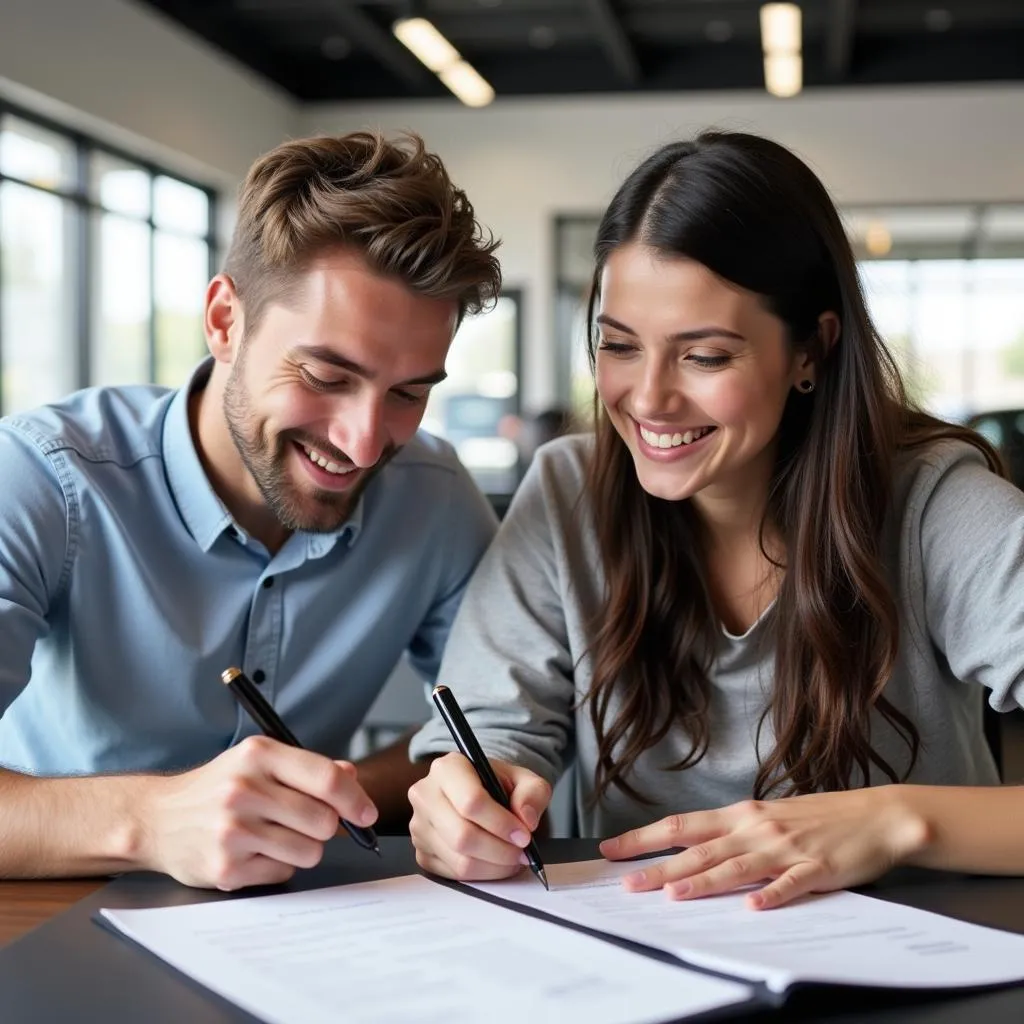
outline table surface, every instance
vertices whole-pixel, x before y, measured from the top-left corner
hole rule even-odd
[[[107,879],[71,879],[58,880],[0,881],[0,949],[13,940],[63,911],[106,884]]]
[[[120,1024],[143,1019],[149,1024],[253,1024],[254,1018],[181,975],[149,953],[96,924],[93,918],[99,907],[139,907],[188,904],[232,896],[184,887],[163,876],[145,873],[114,879],[0,882],[0,991],[4,992],[3,1024],[47,1024],[72,1020]],[[809,985],[791,992],[783,1008],[730,1011],[715,1017],[771,1024],[796,1021],[854,1024],[956,1024],[976,1018],[990,1024],[1019,1024],[1024,1018],[1024,985],[994,990],[966,992],[912,992]],[[1024,934],[1024,878],[984,878],[902,869],[863,892],[967,920]],[[297,875],[286,889],[305,889],[413,872],[416,864],[407,838],[382,837],[383,861],[368,855],[343,838],[329,844],[322,865]],[[548,840],[541,843],[542,853],[551,861],[589,858],[597,853],[592,840]]]

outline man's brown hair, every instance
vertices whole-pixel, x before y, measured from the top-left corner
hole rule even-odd
[[[320,136],[286,142],[255,161],[240,189],[237,224],[224,266],[246,308],[247,329],[253,329],[269,302],[287,300],[311,260],[328,248],[345,245],[359,252],[375,272],[402,280],[413,291],[431,297],[457,300],[460,316],[481,311],[497,294],[501,285],[500,268],[494,252],[499,243],[479,225],[465,193],[453,184],[439,157],[426,151],[422,138],[410,132],[391,142],[376,132],[362,131],[340,136]]]

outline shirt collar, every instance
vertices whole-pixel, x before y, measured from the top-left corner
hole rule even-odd
[[[189,397],[206,386],[213,366],[213,357],[208,357],[199,364],[186,384],[172,398],[164,423],[162,445],[164,463],[171,493],[184,523],[201,550],[207,552],[226,529],[233,528],[244,543],[247,535],[236,523],[211,485],[196,450],[189,419]],[[349,545],[355,542],[362,528],[364,509],[364,495],[360,497],[350,516],[337,530],[327,533],[304,533],[307,540],[306,550],[309,557],[321,557],[331,550],[339,539],[345,539]]]
[[[212,358],[207,358],[200,363],[185,386],[179,389],[171,401],[164,423],[162,443],[164,464],[171,493],[182,519],[195,541],[204,552],[209,550],[223,531],[232,525],[232,517],[210,484],[196,450],[189,421],[189,396],[206,386],[213,364]]]

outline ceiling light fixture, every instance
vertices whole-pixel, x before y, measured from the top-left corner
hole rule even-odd
[[[779,53],[781,54],[764,54],[764,74],[766,91],[779,98],[788,98],[800,93],[802,86],[802,60],[800,54]]]
[[[784,98],[796,95],[802,89],[802,23],[800,7],[794,3],[773,2],[765,4],[760,8],[760,23],[766,90],[773,95]]]
[[[888,256],[892,249],[892,237],[890,231],[882,221],[872,221],[867,224],[864,235],[865,246],[869,254],[876,257]]]
[[[404,45],[453,92],[460,101],[470,107],[482,107],[493,101],[495,93],[492,87],[474,68],[461,58],[460,54],[435,26],[425,18],[418,17],[397,20],[393,26],[393,34]]]

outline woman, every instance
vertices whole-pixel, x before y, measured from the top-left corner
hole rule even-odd
[[[449,641],[441,677],[455,692],[511,794],[512,814],[490,801],[460,755],[441,756],[410,793],[419,863],[431,871],[462,878],[495,878],[513,873],[562,768],[575,756],[578,817],[584,835],[613,835],[600,849],[614,859],[677,846],[688,848],[660,865],[626,876],[627,887],[692,898],[769,880],[747,898],[754,908],[774,907],[805,893],[864,883],[900,862],[998,874],[1024,872],[1024,792],[1002,787],[982,732],[982,699],[1005,711],[1024,697],[1024,496],[999,476],[996,454],[974,433],[931,418],[908,405],[896,367],[869,319],[841,220],[821,183],[799,159],[775,143],[749,135],[711,133],[661,149],[629,175],[606,212],[598,233],[589,343],[598,396],[595,436],[566,438],[542,449],[475,578]],[[442,724],[434,720],[413,741],[416,757],[442,753],[453,747]]]

